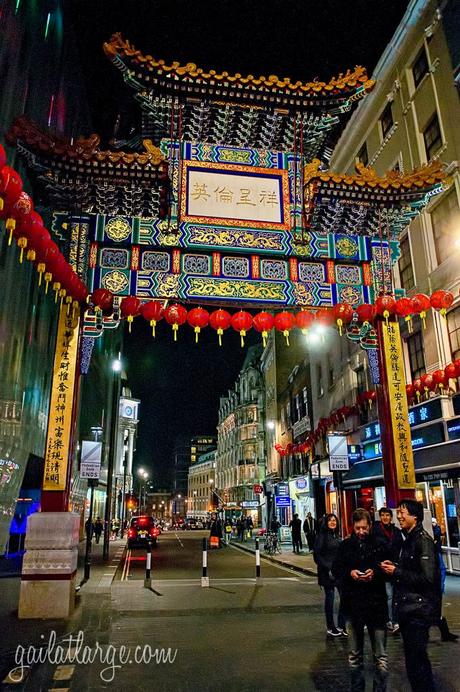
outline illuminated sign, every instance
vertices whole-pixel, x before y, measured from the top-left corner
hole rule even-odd
[[[257,509],[260,505],[258,500],[250,500],[248,501],[242,501],[241,503],[241,507],[244,508],[248,509],[252,508],[253,509]]]
[[[289,497],[289,484],[287,483],[278,483],[275,487],[275,495],[278,496],[282,496]]]
[[[301,490],[307,488],[308,484],[308,480],[305,478],[297,478],[295,482],[296,488]]]
[[[441,398],[436,398],[429,401],[417,405],[410,408],[408,412],[408,419],[411,428],[423,424],[442,418],[442,413]],[[363,435],[362,442],[366,443],[380,438],[380,425],[377,421],[368,425],[363,428]]]
[[[222,224],[246,227],[289,229],[289,195],[287,170],[251,167],[229,164],[217,164],[208,162],[186,161],[183,164],[183,188],[186,192],[182,201],[182,220],[187,221],[200,222],[206,224]]]
[[[447,428],[447,433],[449,440],[453,440],[460,439],[460,417],[457,417],[447,422],[446,426]]]
[[[290,507],[290,497],[288,496],[276,496],[275,499],[275,503],[277,507]]]

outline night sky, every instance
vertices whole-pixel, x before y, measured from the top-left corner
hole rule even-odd
[[[111,137],[115,120],[120,108],[131,108],[133,101],[118,72],[104,55],[101,44],[118,30],[142,52],[167,61],[194,62],[200,67],[244,74],[288,76],[295,80],[310,81],[316,77],[326,81],[340,72],[359,64],[364,65],[370,74],[407,8],[408,0],[213,0],[129,0],[122,2],[115,0],[68,0],[66,17],[74,23],[93,122],[92,130],[101,135],[105,145]],[[180,329],[178,342],[174,344],[170,326],[160,323],[156,340],[152,339],[149,325],[141,317],[134,322],[132,334],[125,333],[124,359],[133,395],[142,401],[135,465],[149,468],[156,487],[168,487],[171,482],[172,452],[177,434],[193,435],[215,433],[219,396],[232,387],[247,350],[240,348],[239,336],[230,329],[225,335],[223,348],[219,348],[215,332],[209,328],[202,333],[199,344],[195,346],[193,330],[187,325]],[[259,334],[250,334],[247,344],[259,342]]]

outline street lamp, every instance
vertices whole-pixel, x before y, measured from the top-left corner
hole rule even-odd
[[[146,496],[146,482],[149,477],[149,474],[143,468],[139,468],[137,472],[139,477],[139,507],[142,512],[143,508],[145,512]],[[142,498],[143,493],[144,489],[144,502]]]
[[[116,447],[119,412],[119,406],[121,382],[120,374],[122,369],[122,363],[119,357],[111,361],[112,379],[112,391],[111,414],[109,453],[107,475],[107,485],[106,500],[104,520],[104,532],[103,559],[108,561],[109,555],[110,525],[112,498],[113,474]]]

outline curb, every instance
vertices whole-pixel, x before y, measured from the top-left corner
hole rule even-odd
[[[260,555],[261,558],[274,564],[277,564],[289,569],[311,576],[317,577],[317,572],[311,569],[297,566],[290,563],[274,557],[265,555],[261,552]],[[255,550],[241,545],[240,544],[230,543],[229,545],[232,547],[248,553],[255,554]]]

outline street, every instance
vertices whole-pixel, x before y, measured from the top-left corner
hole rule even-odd
[[[262,559],[261,579],[255,580],[255,556],[232,546],[208,553],[209,588],[201,588],[202,539],[206,532],[164,532],[152,554],[152,589],[144,588],[145,559],[140,548],[133,549],[128,573],[126,554],[120,559],[112,585],[101,586],[105,567],[97,562],[101,546],[94,546],[94,566],[90,581],[80,589],[77,609],[71,619],[57,630],[57,640],[75,660],[53,662],[51,653],[43,664],[34,665],[24,684],[5,686],[5,689],[38,690],[61,689],[94,691],[108,689],[167,690],[194,692],[233,690],[316,690],[334,692],[349,689],[347,669],[347,640],[326,638],[322,594],[314,578]],[[458,643],[441,643],[438,631],[432,630],[429,651],[440,692],[453,692],[460,689],[456,679]],[[390,691],[407,692],[407,685],[400,636],[389,636]],[[22,621],[22,638],[13,641],[25,647],[41,641],[47,645],[51,631],[57,623]],[[458,632],[460,628],[460,586],[456,578],[449,578],[445,612],[452,629]],[[93,663],[82,661],[81,645],[91,648]],[[9,634],[4,633],[2,649],[12,651]],[[112,549],[120,554],[121,540]],[[80,644],[76,645],[78,631],[82,631]],[[166,662],[157,662],[157,656],[166,658]]]

